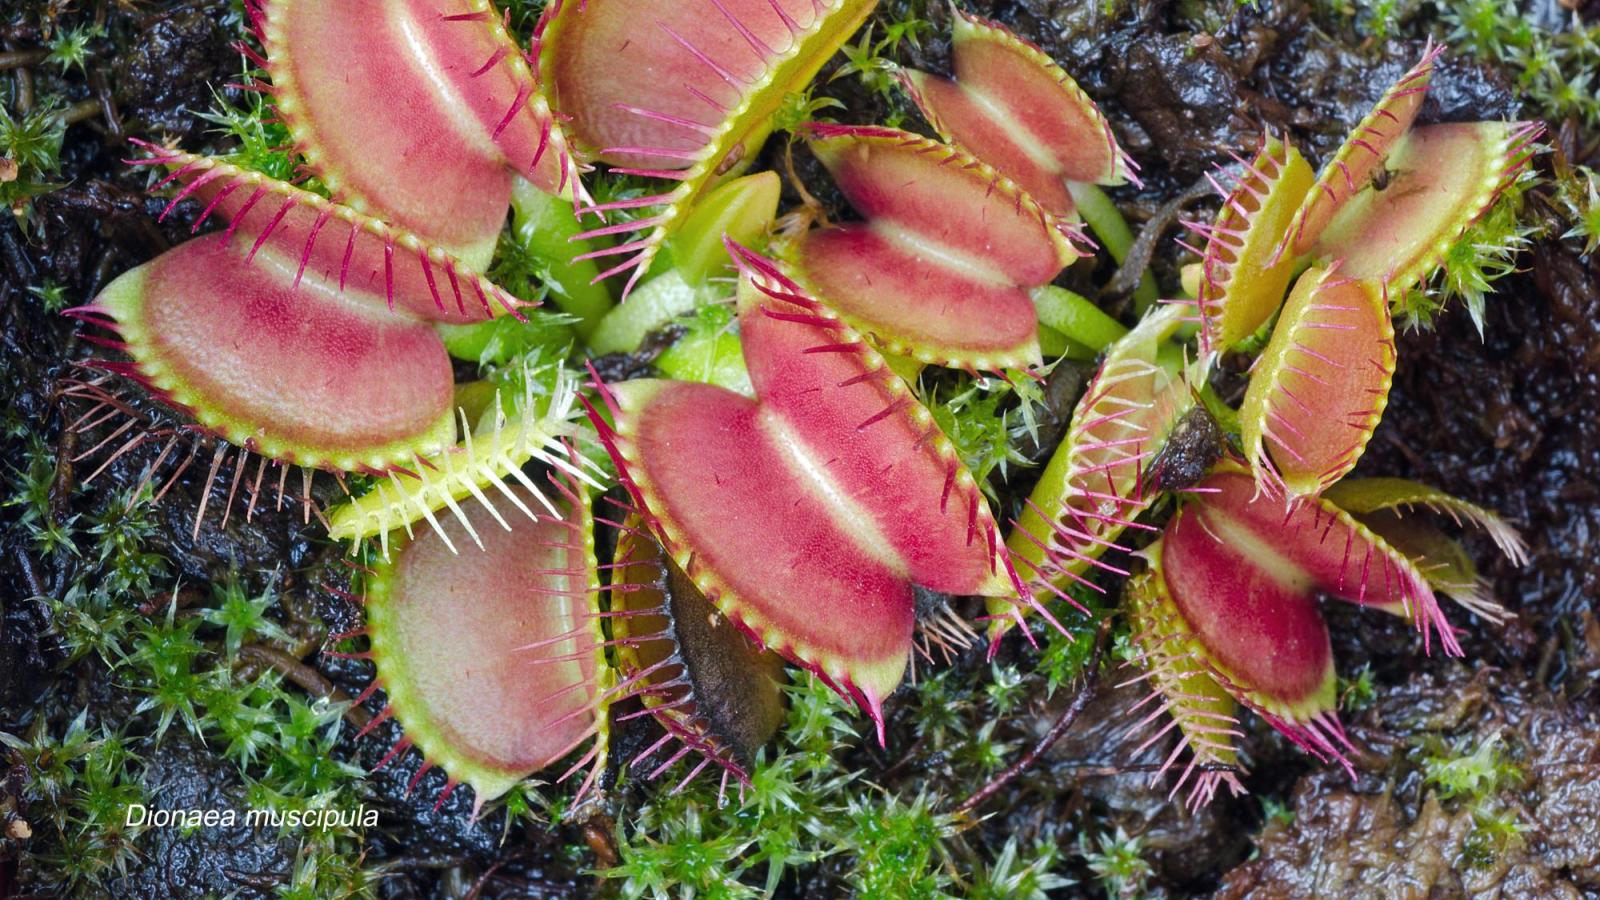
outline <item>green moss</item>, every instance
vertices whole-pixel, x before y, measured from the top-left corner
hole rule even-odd
[[[34,551],[45,555],[72,550],[73,520],[59,521],[51,507],[51,496],[55,482],[56,464],[52,451],[37,434],[30,434],[26,439],[21,465],[9,465],[12,493],[4,502],[4,506],[16,508],[20,526],[29,534]]]
[[[1049,893],[1073,886],[1073,881],[1056,873],[1062,864],[1062,852],[1056,844],[1047,840],[1033,842],[1025,855],[1020,851],[1018,838],[1011,836],[982,878],[972,885],[967,896],[976,900],[1045,900]]]
[[[224,628],[224,644],[229,660],[235,658],[244,639],[251,636],[273,641],[289,641],[289,636],[267,613],[278,604],[276,593],[271,588],[252,595],[236,576],[216,588],[213,600],[215,608],[202,611],[203,621]]]
[[[1292,825],[1296,816],[1294,807],[1288,802],[1271,797],[1265,796],[1260,799],[1263,819],[1267,825],[1275,825],[1281,827]]]
[[[945,840],[954,834],[955,818],[934,812],[933,801],[924,793],[907,802],[891,794],[863,791],[852,796],[846,811],[847,834],[855,853],[855,863],[847,880],[862,896],[908,898],[942,897],[953,879],[947,862]]]
[[[87,61],[90,55],[90,44],[105,36],[104,28],[93,24],[87,24],[59,30],[47,43],[49,52],[46,61],[59,67],[63,74],[75,68],[80,74],[84,74]]]
[[[9,104],[0,103],[0,158],[17,168],[13,178],[0,180],[0,203],[13,208],[21,207],[34,197],[60,187],[53,179],[60,169],[60,157],[66,128],[59,98],[52,96],[45,98],[26,113],[15,114]]]
[[[835,98],[825,96],[819,97],[814,95],[818,85],[812,83],[802,92],[791,92],[785,96],[779,110],[774,117],[774,128],[779,131],[792,132],[804,124],[818,119],[823,111],[831,109],[845,109],[844,104]]]
[[[244,169],[260,172],[275,179],[294,183],[304,189],[325,197],[330,196],[326,188],[302,169],[302,159],[293,149],[293,137],[276,113],[270,94],[243,90],[239,104],[231,103],[225,94],[215,92],[213,110],[199,114],[202,119],[213,124],[215,133],[225,138],[232,147],[222,158]],[[240,75],[243,84],[264,78],[264,72],[246,68]]]
[[[720,805],[714,780],[697,781],[675,795],[666,790],[676,773],[669,772],[641,805],[619,815],[619,866],[602,872],[626,897],[759,896],[774,891],[795,868],[821,865],[862,897],[1031,897],[1066,883],[1057,870],[1065,865],[1057,845],[1041,837],[1023,853],[1014,839],[972,856],[973,834],[957,839],[956,819],[947,813],[962,797],[952,795],[978,786],[1021,750],[1006,736],[1018,733],[999,709],[1020,709],[1024,681],[1033,692],[1041,685],[1030,664],[1022,664],[1000,678],[1005,688],[992,693],[989,666],[924,673],[914,694],[909,743],[890,752],[905,755],[897,789],[891,793],[873,785],[862,765],[862,751],[877,752],[856,714],[836,694],[813,679],[787,689],[790,704],[786,725],[775,745],[764,751],[741,800],[733,786]]]
[[[140,858],[143,828],[125,826],[128,805],[146,802],[145,761],[174,728],[185,731],[234,765],[245,787],[233,805],[239,809],[354,809],[360,804],[364,773],[334,750],[343,729],[341,705],[308,696],[272,671],[253,672],[235,659],[245,644],[290,645],[274,582],[252,585],[237,573],[219,582],[208,595],[181,605],[168,560],[148,548],[156,530],[147,496],[108,495],[101,509],[85,514],[73,551],[81,562],[63,596],[50,600],[55,633],[70,664],[87,680],[109,678],[114,687],[139,699],[116,724],[91,719],[88,710],[60,725],[39,709],[23,737],[0,734],[12,764],[27,769],[25,799],[35,835],[28,848],[33,860],[27,868],[39,889],[76,895],[102,894]],[[286,896],[325,897],[360,892],[368,882],[359,830],[308,832],[282,889]],[[152,617],[129,605],[130,597],[163,600]]]
[[[855,740],[849,712],[841,699],[811,678],[805,683],[788,689],[790,707],[780,752],[760,762],[743,802],[718,803],[717,787],[701,781],[676,794],[659,791],[638,809],[631,824],[620,824],[618,848],[622,864],[601,874],[618,882],[624,897],[677,897],[688,891],[719,896],[756,895],[754,883],[775,886],[789,868],[811,863],[845,849],[828,839],[837,829],[838,813],[826,800],[854,780],[837,761],[837,750]]]
[[[1372,669],[1370,663],[1365,663],[1348,676],[1342,675],[1338,678],[1339,707],[1348,712],[1353,712],[1363,710],[1371,706],[1376,696],[1376,688]]]
[[[1514,0],[1434,0],[1441,20],[1447,27],[1446,42],[1477,57],[1503,65],[1515,75],[1517,91],[1539,116],[1556,122],[1571,115],[1592,126],[1600,122],[1600,82],[1595,81],[1600,70],[1600,28],[1576,22],[1568,31],[1552,32],[1539,28]]]
[[[35,832],[29,850],[36,855],[40,870],[49,872],[55,887],[76,895],[91,895],[104,881],[125,873],[138,858],[137,843],[141,828],[125,826],[127,806],[146,801],[143,789],[143,764],[133,749],[135,742],[104,724],[91,727],[86,709],[56,734],[42,718],[22,737],[0,733],[0,744],[10,750],[11,763],[27,771],[26,794]]]
[[[1424,744],[1422,763],[1426,783],[1437,789],[1443,799],[1460,799],[1476,801],[1491,797],[1521,778],[1521,770],[1507,757],[1498,735],[1494,735],[1468,751],[1468,744],[1461,741],[1448,747],[1437,741]]]
[[[1077,602],[1090,611],[1088,618],[1075,611],[1069,611],[1065,603],[1057,603],[1053,611],[1068,629],[1064,632],[1039,622],[1037,616],[1030,620],[1034,638],[1041,651],[1034,670],[1044,677],[1047,696],[1052,696],[1056,690],[1077,680],[1082,674],[1093,652],[1094,638],[1100,619],[1112,613],[1107,598],[1079,585],[1073,585],[1069,592]],[[1124,626],[1115,634],[1114,655],[1125,661],[1132,657],[1132,647]]]
[[[1379,41],[1390,39],[1403,29],[1403,22],[1414,14],[1420,4],[1418,0],[1321,0],[1319,5],[1324,16],[1332,22],[1344,25],[1355,33]]]
[[[1502,852],[1520,842],[1526,826],[1517,811],[1522,805],[1513,794],[1523,781],[1523,773],[1497,733],[1474,745],[1467,737],[1448,745],[1437,737],[1426,737],[1420,746],[1425,785],[1435,790],[1442,801],[1470,813],[1473,825],[1462,846],[1462,863],[1479,868],[1491,866]]]
[[[1143,895],[1145,884],[1153,873],[1151,866],[1143,857],[1143,840],[1138,837],[1130,837],[1120,826],[1115,833],[1104,833],[1092,842],[1086,834],[1080,837],[1080,852],[1108,895],[1112,897],[1137,897]]]
[[[1026,375],[1016,373],[1010,382],[994,377],[966,378],[935,378],[918,385],[922,399],[943,432],[954,444],[964,464],[987,494],[994,496],[996,487],[991,476],[998,475],[1001,482],[1009,478],[1013,466],[1029,467],[1034,464],[1022,454],[1017,444],[1022,432],[1032,427],[1033,402],[1040,388]]]
[[[1013,665],[1004,665],[993,663],[990,670],[990,678],[984,689],[990,705],[996,715],[1002,716],[1012,713],[1026,697],[1026,678],[1019,668]]]
[[[1557,199],[1572,226],[1561,237],[1580,243],[1583,253],[1591,254],[1600,248],[1600,175],[1586,167],[1578,167],[1571,176],[1559,182]]]
[[[1464,840],[1462,850],[1463,861],[1472,867],[1486,868],[1492,865],[1501,853],[1520,844],[1523,840],[1522,834],[1530,827],[1522,821],[1519,813],[1511,809],[1476,810],[1473,815],[1473,827]]]
[[[935,32],[927,13],[931,0],[893,0],[880,4],[871,21],[858,34],[856,40],[840,48],[844,59],[829,79],[855,78],[888,109],[876,124],[902,128],[910,112],[897,83],[900,56],[906,46],[919,46],[922,38]]]

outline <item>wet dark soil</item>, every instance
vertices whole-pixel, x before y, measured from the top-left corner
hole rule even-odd
[[[1504,669],[1455,667],[1438,673],[1418,673],[1381,697],[1373,708],[1349,723],[1353,740],[1392,761],[1364,772],[1355,784],[1333,771],[1316,771],[1299,780],[1292,795],[1294,821],[1272,823],[1260,835],[1257,856],[1229,873],[1218,896],[1231,898],[1344,896],[1418,898],[1440,896],[1582,897],[1600,891],[1600,846],[1591,838],[1600,819],[1600,722],[1591,706],[1552,696]],[[1438,791],[1424,789],[1422,776],[1406,766],[1407,753],[1424,740],[1442,735],[1472,750],[1492,741],[1520,773],[1498,798],[1496,811],[1516,820],[1520,833],[1488,854],[1474,833],[1478,817],[1489,812],[1462,798],[1443,798]]]
[[[1048,822],[1090,822],[1144,837],[1156,892],[1178,896],[1220,889],[1226,896],[1433,895],[1582,896],[1600,892],[1599,698],[1600,636],[1593,606],[1600,578],[1600,259],[1548,240],[1535,245],[1490,303],[1483,339],[1460,308],[1443,315],[1433,331],[1404,334],[1391,406],[1361,469],[1416,478],[1505,513],[1528,537],[1533,563],[1514,570],[1480,540],[1472,545],[1498,595],[1518,616],[1504,627],[1470,622],[1467,662],[1422,657],[1405,628],[1344,608],[1331,609],[1341,670],[1371,666],[1377,701],[1349,723],[1363,754],[1358,779],[1315,766],[1259,726],[1246,736],[1253,795],[1189,814],[1131,768],[1161,761],[1161,745],[1134,759],[1129,710],[1142,694],[1108,672],[1094,701],[1042,765],[1022,778],[984,830],[989,838],[1038,833]],[[1314,156],[1329,151],[1389,82],[1416,59],[1421,41],[1357,43],[1319,28],[1307,3],[1213,4],[1000,0],[967,4],[1026,33],[1068,68],[1108,112],[1124,145],[1145,167],[1146,187],[1115,192],[1136,226],[1233,152],[1248,153],[1263,130],[1287,131]],[[0,471],[17,467],[35,436],[65,459],[75,454],[59,389],[88,348],[28,290],[49,281],[82,303],[113,277],[188,236],[184,209],[161,225],[139,177],[122,164],[121,135],[177,135],[192,150],[212,139],[198,115],[240,70],[223,2],[100,5],[119,52],[91,62],[94,76],[73,81],[70,100],[107,96],[109,113],[68,130],[62,189],[37,199],[28,231],[0,215],[0,398],[24,428],[0,438]],[[435,811],[438,773],[407,795],[419,760],[410,754],[368,779],[382,825],[369,838],[367,864],[393,866],[382,891],[397,898],[457,891],[499,863],[487,894],[566,897],[592,888],[563,850],[579,834],[520,826],[504,841],[504,814],[469,823],[469,801],[459,794]],[[0,508],[0,731],[18,732],[38,716],[65,722],[83,700],[111,720],[122,711],[98,662],[65,663],[43,597],[60,597],[79,564],[67,553],[38,558],[11,508]],[[192,529],[208,452],[163,502],[153,543],[191,584],[211,581],[232,567],[282,574],[308,648],[356,625],[352,607],[327,590],[333,553],[294,507]],[[1525,839],[1483,868],[1462,864],[1472,813],[1422,789],[1414,741],[1426,735],[1477,742],[1498,734],[1526,776],[1515,791]],[[294,861],[292,848],[257,832],[208,828],[190,838],[152,841],[119,886],[128,896],[271,891]],[[164,806],[239,806],[237,769],[194,741],[170,736],[146,762]],[[1439,121],[1518,115],[1518,102],[1503,72],[1453,59],[1437,77],[1424,118]],[[139,478],[159,446],[129,452],[84,492],[61,491],[60,517],[94,512]],[[22,842],[6,835],[22,793],[19,774],[0,769],[0,897],[8,894]],[[948,11],[930,3],[933,32],[903,55],[912,66],[945,68]],[[338,757],[370,768],[398,734],[390,722],[372,740],[340,742]],[[351,694],[370,677],[363,662],[313,658],[324,678]],[[862,122],[883,117],[885,105],[843,79],[830,88]],[[872,782],[895,788],[896,756],[862,752],[855,763]],[[32,15],[0,24],[0,36],[13,48],[39,45]],[[838,892],[825,867],[784,883],[791,895]],[[891,704],[891,749],[915,746],[906,704]],[[797,173],[824,202],[839,206],[812,161],[796,153]],[[1163,237],[1153,260],[1163,283],[1175,285],[1175,253]],[[1052,383],[1067,410],[1082,379],[1067,368]],[[1289,805],[1293,821],[1265,824],[1261,798]],[[1036,737],[1069,699],[1065,691],[1039,707]],[[1086,270],[1069,276],[1091,294],[1111,273]],[[55,477],[68,485],[87,474],[64,462]],[[1551,18],[1554,0],[1536,0],[1529,16]],[[635,371],[648,360],[617,360],[616,371]],[[1004,655],[1026,660],[1023,646],[1007,644]]]
[[[247,824],[241,812],[234,824],[197,828],[192,835],[181,829],[153,828],[140,843],[141,863],[108,887],[119,896],[137,897],[222,895],[235,892],[242,897],[267,897],[292,869],[295,851],[294,842],[269,826]],[[236,767],[199,744],[180,729],[160,744],[148,761],[143,776],[149,787],[149,808],[160,810],[239,810],[237,799],[243,788]]]

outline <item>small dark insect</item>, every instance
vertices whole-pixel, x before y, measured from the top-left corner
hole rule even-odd
[[[1163,491],[1183,491],[1202,480],[1221,456],[1224,448],[1224,439],[1219,425],[1202,403],[1192,408],[1173,430],[1165,446],[1152,463],[1149,470],[1149,481],[1153,488]]]

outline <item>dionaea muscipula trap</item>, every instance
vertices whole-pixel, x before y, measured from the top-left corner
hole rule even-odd
[[[509,207],[513,177],[523,177],[546,192],[580,203],[586,199],[566,137],[538,87],[533,61],[519,48],[489,0],[253,0],[248,5],[264,57],[245,47],[271,79],[260,88],[269,91],[308,168],[345,203],[447,248],[479,269],[487,266]]]
[[[532,516],[534,507],[554,513],[547,493],[523,469],[533,460],[597,489],[601,486],[585,457],[564,452],[573,443],[592,439],[572,419],[577,406],[574,381],[560,371],[549,394],[536,393],[534,376],[525,370],[515,372],[522,390],[509,394],[487,382],[472,382],[457,390],[461,441],[424,458],[407,470],[391,470],[360,494],[328,510],[329,536],[358,544],[375,539],[385,557],[391,533],[413,534],[416,523],[424,521],[437,532],[439,518],[447,516],[466,526],[466,537],[481,548],[480,535],[463,513],[463,504],[482,506],[499,528],[506,528],[506,516]],[[480,393],[487,395],[487,407],[469,412],[462,397]],[[531,509],[523,500],[530,495],[537,502]],[[512,484],[521,485],[523,492],[509,490]]]
[[[1419,62],[1390,87],[1324,166],[1312,188],[1308,191],[1291,227],[1284,235],[1294,255],[1309,253],[1333,217],[1357,195],[1372,185],[1373,180],[1382,170],[1386,158],[1404,134],[1411,128],[1422,108],[1434,74],[1434,66],[1444,47],[1430,43]]]
[[[1161,493],[1149,475],[1154,461],[1195,402],[1197,387],[1205,382],[1209,360],[1189,361],[1171,341],[1186,317],[1170,306],[1153,314],[1107,350],[1104,360],[1075,408],[1063,444],[1052,457],[1018,517],[1007,542],[1018,572],[1039,591],[1070,599],[1066,591],[1076,585],[1104,592],[1092,576],[1097,572],[1126,576],[1127,570],[1101,560],[1109,550],[1122,549],[1117,539],[1128,528],[1151,530],[1137,520]],[[990,635],[996,639],[1010,627],[1011,619],[995,618]],[[1003,612],[999,604],[990,604],[992,613]]]
[[[1278,308],[1295,269],[1295,256],[1283,252],[1282,243],[1316,176],[1297,149],[1282,140],[1265,135],[1257,153],[1244,166],[1231,190],[1225,191],[1219,181],[1215,187],[1224,194],[1223,204],[1213,224],[1184,223],[1207,240],[1203,251],[1178,242],[1201,258],[1201,273],[1195,303],[1201,327],[1200,344],[1202,351],[1228,348],[1253,334]]]
[[[720,768],[723,781],[747,786],[754,755],[782,723],[782,660],[759,648],[710,604],[634,520],[607,523],[620,531],[613,564],[597,566],[588,490],[563,472],[550,475],[538,493],[516,482],[498,487],[523,514],[500,518],[488,503],[470,504],[452,516],[430,517],[431,529],[386,538],[387,552],[365,576],[366,626],[348,637],[367,636],[371,646],[353,656],[373,660],[378,674],[361,701],[383,688],[387,702],[369,729],[392,715],[403,734],[378,767],[414,746],[425,757],[421,773],[437,765],[448,775],[446,794],[461,782],[474,787],[476,809],[530,775],[570,759],[558,781],[588,769],[576,795],[582,799],[605,770],[613,727],[648,714],[665,732],[631,759],[631,766],[652,779],[692,755],[679,789],[711,765]]]
[[[607,710],[616,693],[614,673],[606,657],[599,579],[594,554],[593,521],[586,492],[579,486],[552,477],[557,511],[512,518],[504,528],[481,506],[467,507],[462,520],[448,519],[414,537],[392,536],[389,559],[379,561],[365,580],[367,651],[355,655],[373,660],[378,673],[363,700],[381,687],[388,701],[368,729],[393,715],[405,734],[379,766],[413,746],[449,776],[447,792],[463,782],[475,789],[475,809],[525,778],[590,745],[561,777],[589,768],[580,793],[592,786],[604,764],[610,727]],[[483,550],[456,551],[472,528]],[[520,485],[512,485],[526,506],[538,504]]]
[[[114,280],[91,305],[70,313],[117,332],[117,340],[97,340],[130,356],[130,362],[100,361],[95,365],[135,380],[195,422],[195,429],[241,449],[234,468],[242,472],[247,449],[265,460],[340,471],[380,472],[406,466],[455,442],[451,363],[433,323],[483,320],[521,305],[458,258],[410,233],[309,192],[218,160],[149,147],[153,156],[135,163],[171,167],[166,182],[181,185],[167,210],[189,198],[205,205],[196,228],[212,215],[229,222],[225,230],[197,237]],[[137,431],[118,453],[155,436]],[[214,478],[227,445],[219,443],[212,469]]]
[[[944,594],[1014,597],[1019,587],[983,495],[930,415],[864,339],[763,258],[735,245],[730,249],[742,271],[739,293],[741,339],[756,398],[704,384],[639,380],[601,387],[605,409],[591,414],[645,523],[677,565],[720,612],[768,647],[811,670],[869,712],[882,735],[881,703],[905,675],[918,623],[917,587]]]
[[[1316,494],[1352,470],[1383,415],[1397,359],[1388,300],[1374,282],[1342,277],[1342,267],[1328,269],[1311,268],[1301,275],[1285,305],[1267,347],[1258,360],[1240,411],[1244,452],[1261,478],[1295,495]]]
[[[1053,215],[1068,222],[1077,219],[1074,189],[1085,184],[1117,185],[1133,179],[1137,167],[1116,142],[1109,122],[1073,79],[1042,50],[998,24],[954,8],[951,53],[953,80],[915,70],[903,70],[902,79],[915,103],[938,134],[1007,175]]]
[[[748,784],[757,751],[774,735],[785,717],[781,686],[785,677],[782,658],[757,646],[743,631],[713,606],[683,571],[665,555],[638,515],[630,515],[621,523],[609,587],[611,625],[621,674],[629,681],[644,710],[620,715],[619,720],[647,713],[663,728],[663,736],[638,754],[630,765],[654,778],[687,755],[699,755],[680,783],[686,783],[711,764],[721,768],[723,789],[731,777],[742,787]]]
[[[81,316],[116,328],[131,362],[103,366],[133,377],[196,422],[197,429],[275,462],[334,470],[380,473],[407,470],[455,443],[450,360],[432,323],[471,323],[513,309],[518,302],[482,277],[503,225],[514,177],[580,203],[584,198],[574,159],[535,83],[534,71],[488,2],[449,0],[328,4],[284,0],[247,5],[265,56],[243,47],[271,76],[270,91],[308,170],[333,192],[335,200],[214,160],[145,145],[152,155],[141,163],[170,166],[177,197],[204,204],[198,225],[214,215],[228,222],[227,231],[194,239],[115,281]],[[224,462],[225,444],[217,443],[213,479]],[[96,385],[102,405],[117,395]]]
[[[1346,755],[1351,749],[1337,718],[1336,676],[1328,630],[1317,605],[1325,596],[1381,610],[1415,623],[1426,649],[1436,637],[1450,655],[1461,655],[1455,631],[1441,613],[1436,588],[1494,621],[1505,613],[1485,597],[1461,548],[1430,525],[1374,514],[1425,507],[1484,526],[1514,562],[1527,554],[1515,532],[1487,511],[1414,483],[1393,479],[1349,482],[1335,491],[1349,508],[1324,499],[1286,500],[1281,494],[1259,493],[1251,474],[1230,463],[1193,488],[1160,539],[1143,551],[1150,569],[1127,586],[1138,657],[1154,690],[1152,719],[1163,710],[1171,713],[1168,725],[1151,740],[1175,728],[1182,738],[1163,768],[1172,767],[1184,747],[1193,753],[1172,791],[1191,785],[1191,802],[1206,802],[1220,784],[1240,789],[1234,773],[1235,704],[1250,709],[1298,745],[1320,758],[1351,766]]]
[[[800,236],[781,252],[795,280],[885,351],[932,364],[991,371],[1040,365],[1037,316],[1029,290],[1048,284],[1080,254],[1039,204],[1005,176],[961,150],[921,136],[893,129],[812,124],[804,129],[813,152],[830,171],[840,190],[866,221],[813,230]]]
[[[600,277],[631,271],[624,296],[644,273],[662,245],[680,227],[689,210],[726,175],[736,174],[755,159],[788,95],[802,93],[816,72],[871,12],[877,0],[557,0],[548,6],[537,33],[543,79],[559,112],[571,120],[569,130],[580,154],[611,166],[613,172],[666,180],[675,184],[661,193],[590,206],[581,212],[597,216],[623,209],[648,210],[637,219],[597,226],[582,237],[628,236],[616,244],[593,251],[589,256],[620,260]]]

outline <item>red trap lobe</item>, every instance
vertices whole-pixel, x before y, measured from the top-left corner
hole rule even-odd
[[[881,701],[905,675],[916,622],[912,584],[958,594],[1011,595],[1015,587],[986,502],[929,415],[864,340],[760,258],[735,248],[747,275],[741,287],[741,332],[757,400],[707,385],[645,380],[610,386],[605,394],[615,410],[615,430],[594,416],[640,509],[670,555],[713,604],[771,648],[813,669],[878,717]]]

